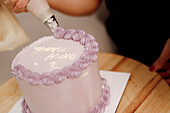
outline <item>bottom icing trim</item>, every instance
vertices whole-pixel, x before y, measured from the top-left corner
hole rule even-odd
[[[104,113],[105,109],[105,107],[109,105],[109,101],[111,100],[109,100],[111,96],[110,93],[110,88],[108,84],[107,86],[107,81],[103,78],[101,78],[102,84],[102,94],[100,99],[96,105],[95,104],[95,108],[94,108],[89,112],[92,113]],[[27,104],[25,100],[26,99],[24,99],[21,104],[22,108],[22,113],[32,113]]]

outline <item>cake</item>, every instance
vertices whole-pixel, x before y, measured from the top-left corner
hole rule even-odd
[[[54,33],[54,36],[45,36],[34,42],[25,48],[17,54],[12,63],[12,73],[16,78],[24,97],[22,104],[22,112],[25,113],[104,113],[106,107],[109,103],[110,94],[110,90],[105,79],[100,76],[97,56],[98,50],[98,44],[95,39],[92,35],[88,34],[81,30],[74,30],[72,29],[68,30],[58,27]]]

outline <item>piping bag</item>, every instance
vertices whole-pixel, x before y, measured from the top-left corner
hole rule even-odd
[[[26,9],[30,12],[36,17],[50,29],[51,29],[52,32],[54,32],[56,28],[60,26],[59,25],[56,19],[49,6],[46,0],[30,0],[28,4],[27,5]]]

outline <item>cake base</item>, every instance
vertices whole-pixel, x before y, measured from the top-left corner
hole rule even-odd
[[[109,105],[109,100],[111,96],[110,93],[110,88],[108,84],[107,86],[107,82],[106,79],[102,78],[101,77],[102,85],[102,94],[100,99],[93,109],[89,111],[91,112],[89,113],[104,113],[105,109],[105,107]],[[21,104],[22,108],[22,113],[32,113],[31,110],[30,110],[28,105],[27,104],[25,99],[24,99]]]
[[[130,73],[115,72],[111,71],[104,71],[100,70],[100,74],[106,79],[108,84],[109,84],[110,88],[110,93],[111,95],[110,102],[109,106],[107,106],[104,113],[115,113],[121,98],[127,83],[130,76]],[[18,101],[16,103],[11,109],[8,113],[22,113],[22,111],[21,104],[23,100],[23,96],[21,97],[20,97]]]

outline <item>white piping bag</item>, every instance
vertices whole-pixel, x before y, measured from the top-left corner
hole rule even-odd
[[[49,28],[50,28],[53,33],[55,30],[59,25],[56,19],[49,6],[46,0],[30,0],[26,8],[28,8],[26,9],[30,12],[42,22]]]

